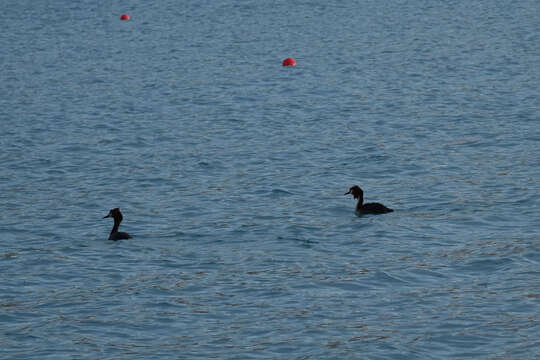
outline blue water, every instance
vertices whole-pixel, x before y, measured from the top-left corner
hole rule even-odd
[[[0,49],[0,359],[540,359],[540,234],[538,230],[540,203],[540,20],[539,1],[264,1],[59,1],[2,1]],[[378,201],[396,210],[388,215],[356,217],[353,198],[343,195],[355,183],[364,189],[367,202]],[[134,234],[134,239],[116,242],[107,240],[113,221],[102,217],[116,206],[125,214],[120,230]],[[297,67],[281,67],[285,57],[295,57]],[[132,21],[119,21],[121,13],[130,13]]]

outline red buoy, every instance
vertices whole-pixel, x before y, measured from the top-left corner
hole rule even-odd
[[[122,14],[120,18],[122,20],[130,20],[130,16],[127,14]]]
[[[292,58],[290,57],[283,60],[282,65],[285,66],[296,66],[296,61]]]

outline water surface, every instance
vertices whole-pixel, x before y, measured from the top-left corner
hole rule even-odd
[[[538,333],[540,255],[538,226],[540,161],[538,2],[402,1],[259,2],[245,1],[129,2],[10,2],[2,12],[0,96],[0,358],[49,359],[451,359],[532,359],[540,356]],[[343,195],[354,183],[364,188],[366,201],[379,201],[396,210],[384,216],[354,216],[354,200]],[[135,235],[130,241],[107,241],[112,221],[103,217],[115,206],[125,213],[121,229]],[[297,67],[282,68],[280,61],[290,56],[297,60]],[[132,21],[118,20],[127,11]]]

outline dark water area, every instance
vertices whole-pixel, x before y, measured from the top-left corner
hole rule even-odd
[[[230,1],[134,2],[2,2],[0,45],[0,359],[539,359],[540,249],[539,221],[540,135],[540,3],[536,1],[304,1],[294,2]],[[353,198],[343,195],[354,183],[363,187],[366,202],[380,202],[396,210],[388,215],[355,216]],[[107,240],[113,221],[102,217],[118,206],[125,216],[120,229],[135,237],[117,242]],[[297,67],[281,67],[285,57],[295,57]],[[119,21],[121,13],[130,13],[131,21]]]

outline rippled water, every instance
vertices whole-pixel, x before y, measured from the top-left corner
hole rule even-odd
[[[535,1],[337,1],[269,2],[247,1],[128,2],[4,2],[1,18],[0,145],[0,358],[5,359],[467,359],[531,359],[539,357],[540,248],[539,244],[540,104],[539,2]],[[363,186],[367,201],[379,201],[396,210],[389,215],[356,217],[352,198],[343,195],[353,183]],[[102,218],[115,206],[125,213],[121,229],[135,235],[130,241],[107,241],[112,221]],[[284,69],[280,61],[292,55],[298,66]],[[125,11],[133,17],[129,23],[118,19]]]

